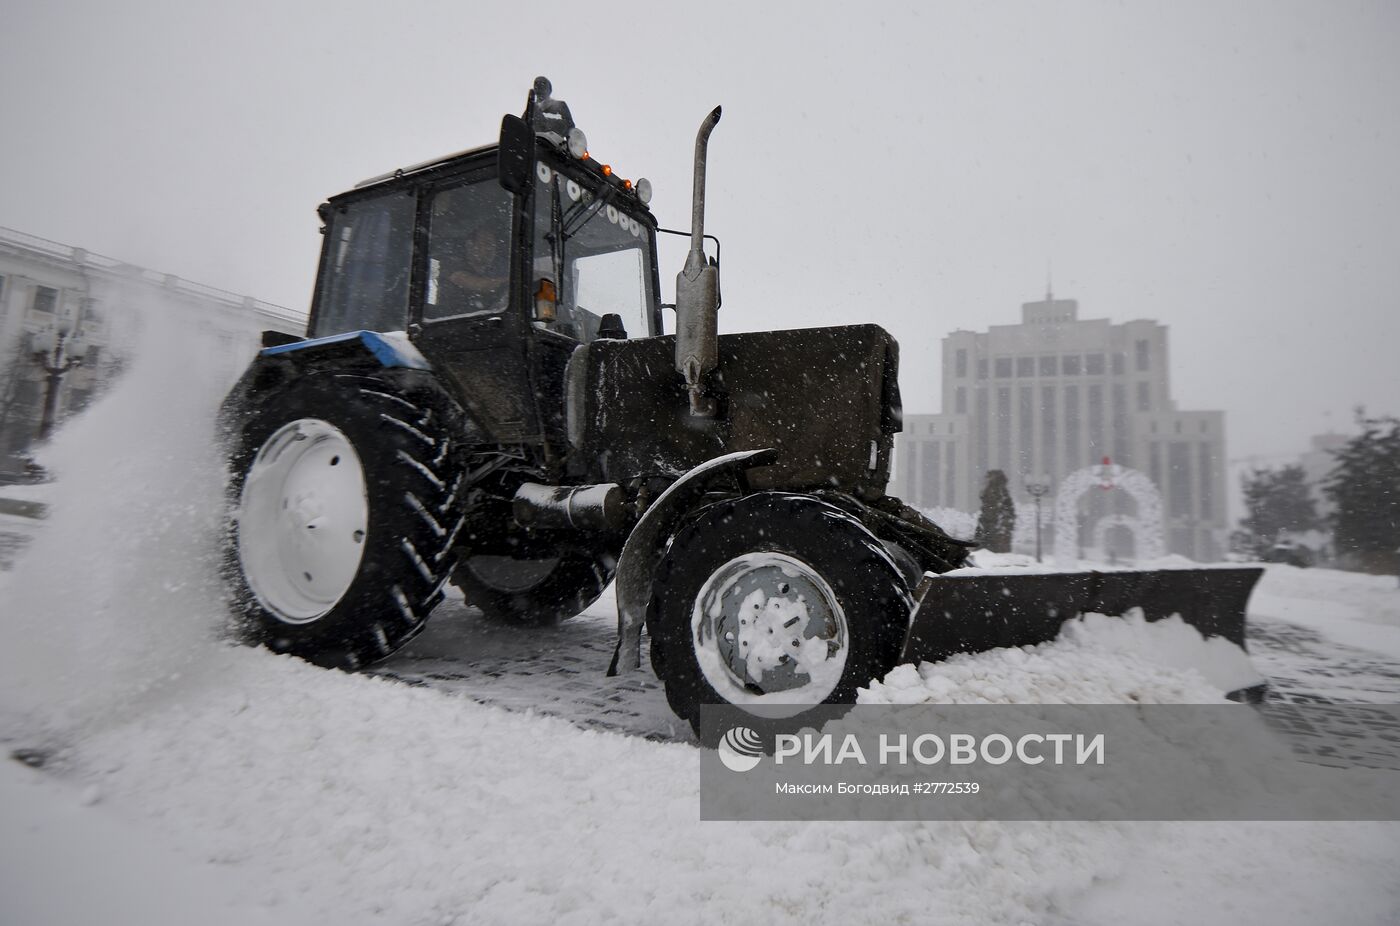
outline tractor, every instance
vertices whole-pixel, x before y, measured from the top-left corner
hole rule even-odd
[[[323,245],[305,338],[265,331],[262,348],[220,409],[231,474],[224,578],[237,622],[246,639],[318,664],[353,670],[386,658],[421,631],[449,582],[487,619],[530,627],[574,617],[616,582],[619,636],[610,674],[639,668],[643,633],[650,638],[650,661],[676,714],[697,725],[700,704],[805,706],[854,701],[857,689],[904,661],[1052,639],[1063,621],[1085,610],[1113,614],[1141,606],[1150,620],[1177,613],[1206,633],[1244,644],[1244,605],[1259,570],[1215,569],[1004,576],[944,575],[965,565],[970,547],[886,492],[894,436],[901,428],[897,342],[876,324],[719,335],[719,241],[704,232],[706,148],[722,110],[707,115],[696,137],[691,228],[671,233],[652,216],[650,182],[623,178],[592,154],[567,105],[539,77],[520,116],[505,115],[496,143],[373,177],[320,205]],[[656,239],[667,232],[690,238],[673,305],[662,305]],[[663,333],[666,310],[675,310],[674,334]]]

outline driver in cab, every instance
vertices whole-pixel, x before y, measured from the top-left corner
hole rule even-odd
[[[463,314],[503,311],[507,306],[509,295],[509,267],[508,244],[500,238],[508,229],[498,229],[494,222],[483,222],[471,229],[463,239],[460,249],[444,256],[445,301],[450,306],[459,306]]]

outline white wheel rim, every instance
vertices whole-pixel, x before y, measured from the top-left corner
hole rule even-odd
[[[275,617],[290,624],[306,624],[324,616],[342,599],[358,573],[368,530],[368,504],[363,466],[349,439],[337,427],[316,418],[296,419],[275,432],[260,449],[245,479],[238,512],[238,552],[243,573],[258,602]]]
[[[832,589],[812,567],[792,557],[774,552],[759,552],[739,556],[715,570],[701,588],[692,611],[692,641],[700,671],[714,689],[727,703],[811,705],[823,702],[833,692],[843,675],[849,651],[849,635],[846,617]]]

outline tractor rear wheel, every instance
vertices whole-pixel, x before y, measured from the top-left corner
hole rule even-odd
[[[893,669],[908,625],[911,600],[905,580],[879,540],[852,516],[810,496],[766,491],[713,505],[678,533],[655,574],[647,624],[652,640],[652,661],[663,681],[671,707],[699,731],[699,705],[709,704],[797,706],[854,702],[857,689]]]
[[[377,377],[325,373],[308,375],[249,399],[231,446],[230,526],[225,547],[225,580],[245,638],[321,665],[354,669],[388,656],[422,629],[454,564],[453,548],[462,520],[462,474],[452,455],[448,423],[389,381]]]

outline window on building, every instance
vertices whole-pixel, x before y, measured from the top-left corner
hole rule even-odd
[[[1079,375],[1081,372],[1081,357],[1078,355],[1067,355],[1062,358],[1062,371],[1064,375]]]
[[[5,301],[6,289],[6,278],[4,275],[0,275],[0,317],[4,316],[6,309]]]
[[[1042,449],[1041,466],[1043,471],[1053,479],[1056,475],[1056,394],[1054,386],[1043,386],[1041,393],[1042,439]]]
[[[976,455],[975,464],[968,478],[972,479],[976,473],[981,473],[989,469],[989,442],[991,422],[990,417],[990,404],[987,387],[978,387],[974,394],[975,418],[976,422],[974,438]]]
[[[1204,419],[1199,422],[1199,432],[1203,434],[1208,432],[1208,422]]]
[[[955,470],[956,460],[956,453],[952,444],[950,444],[945,467],[945,504],[951,506],[956,504],[956,474]]]
[[[1057,358],[1054,356],[1041,356],[1039,359],[1039,371],[1041,376],[1052,376],[1056,374],[1057,366]]]
[[[1214,459],[1210,442],[1200,442],[1199,447],[1198,475],[1200,490],[1200,502],[1201,518],[1208,520],[1214,519]]]
[[[1151,402],[1150,383],[1146,381],[1139,381],[1136,385],[1136,396],[1137,410],[1141,412],[1147,412],[1151,410]]]
[[[1077,386],[1069,385],[1064,388],[1064,421],[1065,443],[1064,466],[1068,472],[1083,466],[1083,459],[1080,448],[1081,414],[1079,400],[1079,390]]]
[[[955,352],[955,375],[958,379],[967,377],[967,353],[966,349],[957,349]]]
[[[1035,357],[1019,357],[1016,359],[1017,377],[1032,377],[1035,373]]]
[[[32,304],[33,311],[48,314],[52,314],[57,310],[58,290],[44,286],[36,286]]]
[[[919,495],[925,505],[936,506],[940,504],[941,444],[937,441],[930,441],[923,444],[921,450],[921,483]]]
[[[1178,442],[1174,441],[1168,444],[1168,493],[1167,506],[1169,515],[1173,517],[1190,517],[1194,509],[1191,487],[1190,454],[1190,444],[1184,441]]]
[[[1150,352],[1150,342],[1145,339],[1139,339],[1135,341],[1136,365],[1136,370],[1140,372],[1149,370]]]
[[[1086,373],[1089,375],[1103,375],[1105,372],[1105,357],[1103,353],[1086,354],[1085,361]]]
[[[899,448],[898,463],[898,477],[902,482],[905,491],[910,499],[915,498],[918,489],[916,463],[918,452],[918,446],[914,441],[901,439],[898,443]]]
[[[1131,450],[1130,429],[1127,407],[1127,389],[1125,383],[1115,382],[1112,386],[1111,428],[1113,449],[1112,454],[1114,461],[1125,466],[1133,465]]]
[[[987,378],[988,372],[988,363],[986,358],[979,358],[977,361],[977,378],[984,380]]]
[[[1023,475],[1035,472],[1035,454],[1033,429],[1035,420],[1034,407],[1034,386],[1024,385],[1019,387],[1018,468]]]
[[[1113,375],[1121,375],[1125,373],[1125,354],[1118,352],[1112,355],[1111,367]]]
[[[1012,420],[1011,389],[1007,387],[997,388],[997,468],[1010,471],[1012,455],[1011,446]]]
[[[1096,457],[1103,455],[1107,450],[1104,427],[1105,423],[1105,408],[1103,386],[1099,384],[1089,385],[1087,390],[1088,420],[1088,440],[1091,456]]]
[[[955,393],[955,413],[960,414],[967,414],[967,399],[965,387],[957,387]]]
[[[1008,357],[995,358],[994,365],[995,376],[998,378],[1008,378],[1012,376],[1012,358]]]
[[[1182,423],[1180,419],[1177,419],[1174,423],[1174,430],[1176,434],[1182,434]]]

